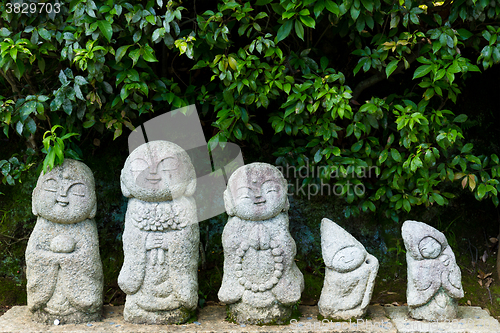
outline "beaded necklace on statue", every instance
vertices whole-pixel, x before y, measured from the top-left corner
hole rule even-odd
[[[249,236],[248,241],[242,241],[236,252],[237,257],[237,262],[235,266],[235,274],[239,279],[239,283],[245,287],[245,289],[255,292],[263,292],[272,289],[279,281],[283,272],[283,268],[284,252],[276,241],[271,241],[267,229],[264,224],[258,223],[255,227],[253,231]],[[265,251],[270,250],[274,261],[275,262],[273,276],[267,281],[263,283],[255,283],[248,280],[243,273],[243,263],[246,252],[251,247],[256,250]]]

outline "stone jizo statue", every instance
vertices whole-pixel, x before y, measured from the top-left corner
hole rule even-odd
[[[63,165],[53,168],[50,172],[41,174],[32,195],[32,208],[34,215],[38,216],[35,227],[29,239],[26,251],[28,308],[33,314],[33,319],[38,322],[53,323],[56,319],[61,323],[80,323],[100,320],[102,306],[103,276],[99,250],[97,228],[93,219],[97,210],[94,180],[91,170],[81,162],[65,158]]]
[[[454,254],[443,233],[424,223],[415,221],[406,221],[402,227],[402,234],[406,250],[407,268],[408,276],[407,299],[410,316],[416,319],[421,319],[429,321],[451,319],[457,318],[458,310],[458,300],[464,296],[461,281],[461,272],[456,262]]]
[[[229,219],[223,231],[222,240],[224,251],[224,272],[222,284],[218,294],[219,299],[227,305],[232,319],[241,323],[287,323],[291,314],[292,307],[300,298],[304,285],[303,275],[295,264],[296,245],[289,232],[288,212],[287,183],[278,169],[266,163],[253,163],[239,168],[231,175],[224,196],[225,204]]]
[[[198,287],[197,276],[199,240],[199,228],[197,222],[196,203],[192,196],[196,188],[196,174],[188,154],[176,144],[166,141],[151,141],[138,147],[129,155],[121,172],[121,192],[129,199],[125,220],[125,227],[123,235],[124,263],[118,278],[118,284],[127,295],[124,310],[124,319],[131,323],[168,324],[185,322],[196,308],[198,300]]]
[[[342,228],[331,220],[324,218],[321,223],[321,241],[323,257],[326,267],[324,284],[318,305],[320,314],[326,318],[346,320],[354,317],[359,318],[363,316],[370,301],[379,265],[377,258],[367,252],[362,244]]]

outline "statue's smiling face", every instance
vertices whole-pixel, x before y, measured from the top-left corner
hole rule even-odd
[[[179,163],[178,158],[175,156],[167,156],[159,161],[154,156],[142,158],[140,157],[131,161],[130,166],[130,170],[137,185],[143,188],[155,190],[162,189],[169,189],[171,185],[182,182],[182,178],[177,171]]]
[[[162,201],[171,200],[183,196],[191,179],[196,177],[188,156],[181,148],[171,143],[163,141],[154,141],[142,145],[132,152],[125,164],[122,174],[122,189],[125,195],[148,201]]]
[[[353,270],[357,268],[362,264],[366,257],[366,253],[359,248],[355,246],[350,246],[342,249],[337,252],[334,256],[331,265],[336,271],[341,272],[348,272]]]
[[[435,259],[441,254],[442,248],[441,244],[435,239],[433,237],[427,236],[421,240],[418,247],[421,254],[424,258],[429,259]]]
[[[235,211],[235,215],[243,219],[250,220],[266,220],[279,214],[284,208],[286,204],[286,190],[283,185],[283,179],[274,170],[270,169],[265,171],[246,168],[246,170],[241,172],[230,184],[230,189],[232,194]]]
[[[61,167],[57,167],[47,174],[42,176],[37,185],[34,195],[34,201],[35,209],[38,215],[54,222],[68,224],[80,222],[88,218],[92,218],[95,213],[96,206],[95,193],[93,189],[93,185],[89,184],[85,176],[81,176],[73,170],[65,170]]]

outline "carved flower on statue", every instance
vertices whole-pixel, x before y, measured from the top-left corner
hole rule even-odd
[[[132,216],[135,226],[142,230],[149,231],[163,231],[173,229],[180,229],[185,227],[188,221],[187,214],[180,206],[178,203],[163,202],[159,203],[141,202],[137,202],[135,209],[132,212]]]

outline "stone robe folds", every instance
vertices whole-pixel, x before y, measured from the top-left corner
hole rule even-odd
[[[103,274],[101,261],[94,258],[99,258],[98,235],[95,223],[91,218],[74,224],[60,224],[49,221],[39,216],[37,222],[28,242],[26,254],[28,288],[28,308],[33,312],[40,310],[60,315],[70,315],[76,312],[91,313],[98,311],[102,305]],[[70,237],[75,241],[74,251],[68,253],[55,253],[49,248],[54,237],[62,235]]]

